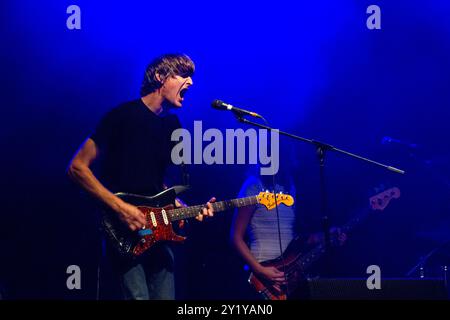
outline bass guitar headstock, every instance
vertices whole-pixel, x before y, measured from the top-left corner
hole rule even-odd
[[[395,187],[388,189],[377,194],[371,197],[370,197],[369,201],[371,209],[376,210],[380,210],[380,211],[384,210],[392,199],[396,199],[400,197],[400,192],[399,188]]]

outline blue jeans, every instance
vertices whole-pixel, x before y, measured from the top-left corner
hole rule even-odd
[[[163,244],[159,244],[134,262],[113,261],[116,275],[119,279],[123,299],[128,300],[175,300],[174,267],[174,256],[170,246]]]

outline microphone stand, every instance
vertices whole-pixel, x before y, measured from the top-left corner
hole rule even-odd
[[[239,122],[272,131],[277,132],[282,135],[287,136],[293,139],[311,144],[315,146],[320,168],[320,178],[322,225],[324,234],[325,246],[325,251],[328,252],[331,246],[330,231],[330,224],[328,214],[326,185],[325,182],[325,156],[327,151],[332,151],[347,155],[347,156],[361,160],[386,169],[399,174],[405,174],[405,171],[358,155],[335,147],[329,144],[318,141],[317,140],[309,139],[292,134],[255,122],[250,121],[244,118],[242,114],[238,112],[233,112]]]
[[[277,221],[278,240],[281,260],[282,260],[282,271],[285,277],[285,292],[289,293],[289,288],[288,275],[286,269],[286,265],[284,257],[284,254],[282,246],[281,234],[280,221],[280,216],[278,207],[277,196],[276,185],[276,181],[275,177],[276,175],[274,170],[272,170],[272,185],[275,202],[275,209]],[[233,113],[240,122],[249,121],[243,118],[244,113],[240,110],[234,109]],[[261,116],[257,115],[267,124],[268,124],[267,120]]]

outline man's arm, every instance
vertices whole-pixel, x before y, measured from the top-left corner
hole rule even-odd
[[[118,213],[120,219],[133,231],[142,228],[146,223],[144,215],[137,207],[125,202],[104,187],[91,171],[90,166],[98,156],[99,152],[98,148],[94,140],[88,138],[74,157],[71,162],[68,169],[68,175],[83,188],[92,195],[104,203],[113,210]]]

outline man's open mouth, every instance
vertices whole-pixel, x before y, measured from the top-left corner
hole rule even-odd
[[[181,98],[184,98],[184,96],[188,90],[187,88],[183,88],[180,92],[179,94]]]

